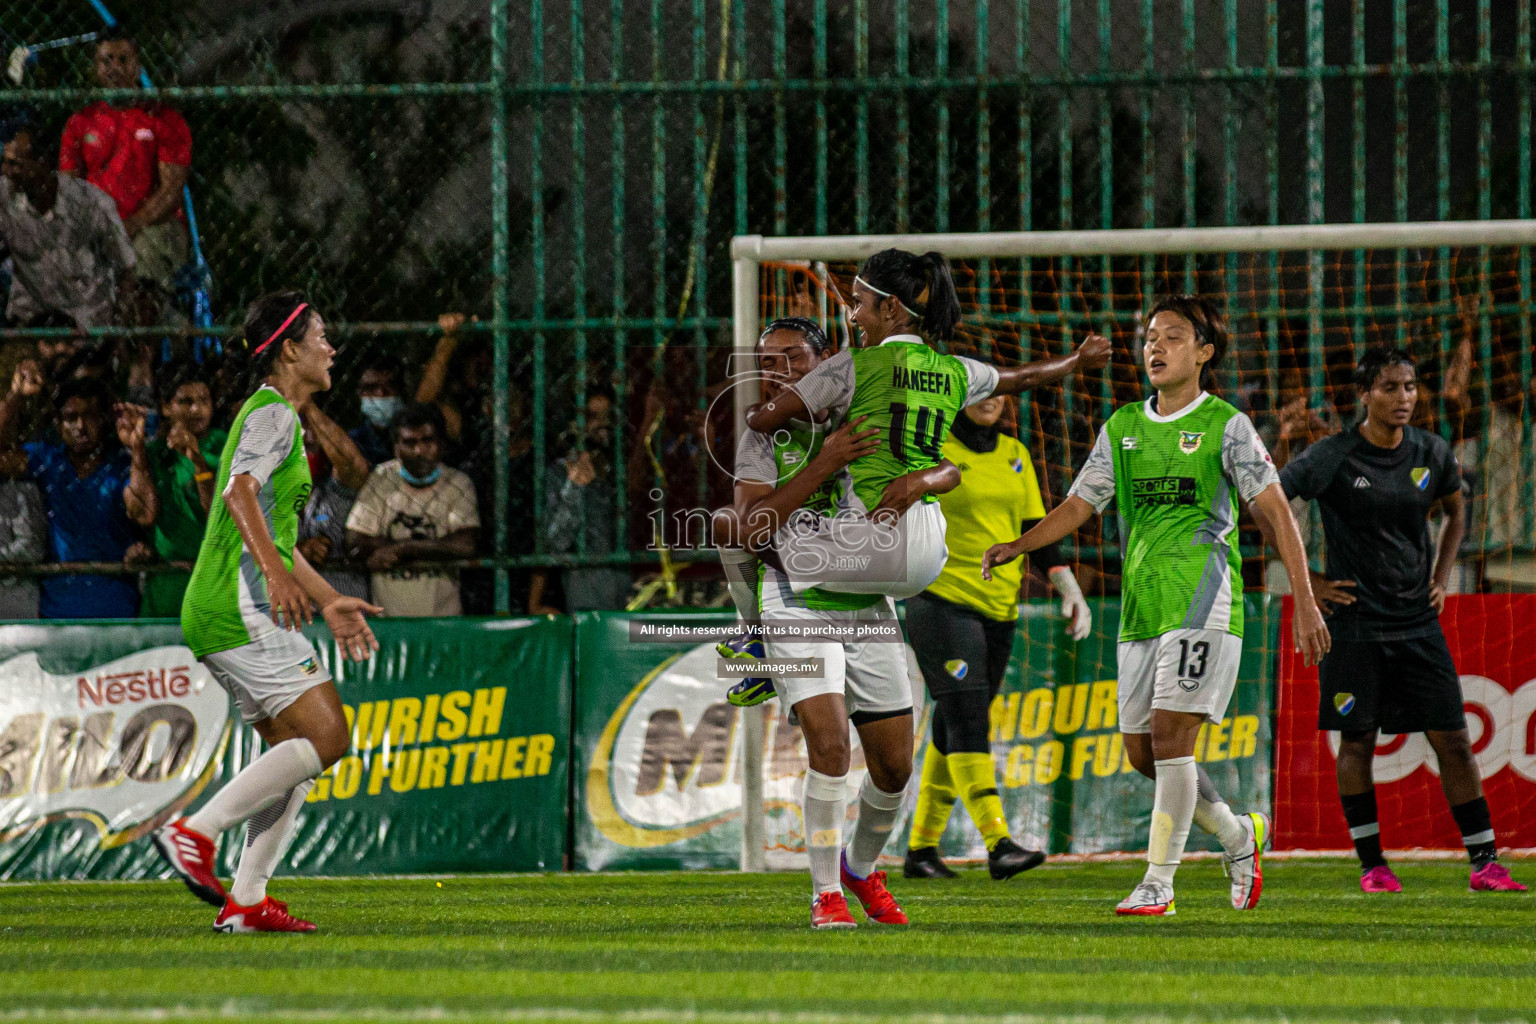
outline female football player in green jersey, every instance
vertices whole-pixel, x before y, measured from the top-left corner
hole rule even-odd
[[[877,447],[874,433],[855,418],[828,434],[798,421],[770,436],[746,430],[739,439],[734,468],[735,504],[714,514],[712,526],[732,595],[748,632],[746,637],[720,646],[721,655],[750,662],[765,655],[774,661],[822,660],[820,674],[743,680],[730,691],[731,703],[749,706],[777,694],[804,733],[809,761],[801,812],[812,878],[812,927],[853,928],[843,886],[855,892],[870,922],[903,925],[907,919],[874,866],[894,824],[912,767],[912,696],[895,608],[889,596],[834,593],[813,587],[797,593],[775,565],[760,565],[752,550],[763,547],[781,523],[797,515],[821,516],[836,508],[845,468]],[[756,350],[765,392],[771,397],[798,380],[826,357],[827,339],[815,321],[789,317],[767,325]],[[892,481],[878,508],[898,516],[919,496],[955,487],[961,476],[948,462]],[[844,849],[843,839],[850,758],[849,721],[859,732],[868,773],[860,797],[860,815]],[[867,639],[849,635],[857,629],[883,630],[886,636]],[[767,629],[761,641],[753,633]]]
[[[258,299],[248,310],[243,336],[250,376],[264,381],[235,416],[220,464],[217,493],[182,609],[182,631],[193,653],[230,696],[269,747],[191,816],[168,823],[154,834],[158,849],[195,895],[221,908],[213,928],[221,932],[312,931],[315,925],[289,915],[285,904],[266,895],[266,886],[315,778],[349,749],[349,728],[334,684],[301,629],[319,608],[343,658],[365,660],[379,647],[363,615],[383,611],[361,599],[341,596],[309,565],[295,545],[299,516],[312,489],[297,410],[329,385],[333,354],[320,313],[297,293],[281,292]],[[215,872],[217,836],[244,820],[249,826],[231,891],[227,893]]]
[[[1110,342],[1095,334],[1071,355],[1003,369],[971,359],[940,354],[932,345],[950,339],[962,316],[947,260],[937,251],[920,255],[889,248],[872,256],[861,268],[853,283],[849,321],[862,335],[862,346],[826,359],[793,388],[748,412],[750,428],[769,436],[792,420],[810,421],[829,411],[835,422],[863,416],[867,427],[879,428],[880,448],[852,464],[837,515],[787,524],[773,541],[794,590],[813,587],[840,592],[910,597],[932,585],[946,559],[943,514],[932,495],[915,504],[892,525],[869,518],[889,482],[906,473],[935,467],[942,457],[941,447],[961,409],[994,394],[1013,394],[1062,379],[1075,370],[1097,370],[1109,362]]]
[[[1227,345],[1227,330],[1216,308],[1203,297],[1175,296],[1158,302],[1146,317],[1143,353],[1147,377],[1156,393],[1145,402],[1121,407],[1107,421],[1065,501],[1019,539],[992,547],[982,559],[982,578],[990,578],[992,568],[1066,537],[1114,500],[1125,529],[1120,642],[1118,647],[1119,723],[1130,762],[1156,782],[1146,876],[1115,912],[1125,915],[1174,914],[1173,880],[1193,819],[1218,836],[1224,849],[1234,908],[1252,909],[1262,892],[1261,854],[1270,833],[1268,817],[1255,812],[1238,818],[1201,779],[1193,754],[1201,723],[1221,721],[1236,683],[1243,627],[1241,564],[1236,542],[1238,499],[1252,503],[1273,526],[1296,601],[1294,639],[1309,665],[1329,650],[1330,636],[1312,594],[1304,547],[1271,459],[1247,417],[1206,390]]]

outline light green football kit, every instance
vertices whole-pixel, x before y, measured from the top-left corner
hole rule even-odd
[[[1239,500],[1250,501],[1279,479],[1273,463],[1248,417],[1217,397],[1203,391],[1194,402],[1169,417],[1156,413],[1156,397],[1118,409],[1105,425],[1069,492],[1103,511],[1113,500],[1122,522],[1123,552],[1121,630],[1118,652],[1121,731],[1147,734],[1153,708],[1191,712],[1220,722],[1235,685],[1244,623],[1240,556],[1235,542]]]
[[[260,486],[257,498],[265,523],[285,566],[292,568],[299,518],[311,492],[311,480],[297,411],[277,390],[265,385],[244,402],[231,427],[217,477],[217,492],[182,608],[182,629],[188,646],[235,699],[246,722],[275,717],[310,688],[331,678],[318,661],[314,647],[302,633],[285,630],[273,623],[265,576],[242,538],[225,501],[229,480],[236,475],[251,475]]]
[[[940,575],[946,559],[943,512],[932,494],[913,506],[894,527],[879,526],[865,515],[879,503],[886,486],[901,475],[934,467],[942,460],[942,445],[962,409],[991,395],[998,384],[998,370],[978,361],[939,353],[915,335],[896,335],[877,346],[847,350],[830,357],[795,385],[811,414],[830,413],[825,430],[860,416],[869,417],[857,429],[879,428],[880,448],[843,470],[836,516],[800,517],[783,527],[773,541],[794,591],[816,589],[907,598],[926,589]]]

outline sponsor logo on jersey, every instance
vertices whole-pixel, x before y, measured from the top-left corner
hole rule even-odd
[[[1356,489],[1369,489],[1371,485],[1368,479],[1363,476],[1357,476],[1354,481],[1353,486]]]
[[[1192,692],[1198,689],[1200,685],[1198,680],[1187,678],[1180,678],[1177,685],[1186,692]]]
[[[951,659],[945,663],[945,670],[954,678],[958,680],[963,680],[968,673],[968,663],[962,659]]]
[[[1010,464],[1015,473],[1022,473],[1023,469],[1023,463],[1022,459],[1016,459],[1012,460]]]
[[[1428,467],[1414,467],[1411,471],[1410,476],[1415,486],[1422,491],[1427,490],[1430,474]]]
[[[1355,705],[1355,698],[1353,694],[1341,692],[1334,695],[1333,701],[1337,711],[1342,715],[1348,715]]]
[[[893,367],[893,388],[949,396],[953,393],[951,375],[942,371],[914,370],[898,365]]]
[[[1123,450],[1136,450],[1140,439],[1136,436],[1124,436],[1121,443]]]
[[[1132,496],[1134,504],[1141,506],[1189,505],[1196,503],[1196,479],[1188,477],[1132,478]]]
[[[1180,431],[1179,448],[1184,454],[1194,454],[1200,447],[1205,432]]]

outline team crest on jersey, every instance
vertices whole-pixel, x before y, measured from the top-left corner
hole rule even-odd
[[[961,659],[951,659],[945,663],[945,669],[952,677],[958,680],[963,680],[968,673],[968,666],[967,662]]]
[[[1184,454],[1194,454],[1200,447],[1205,432],[1180,431],[1179,448]]]
[[[1333,699],[1336,709],[1341,715],[1346,715],[1352,710],[1355,705],[1355,696],[1351,693],[1336,693]]]
[[[1422,491],[1427,490],[1430,474],[1428,467],[1414,467],[1411,471],[1410,476],[1412,481],[1416,487]]]
[[[1023,464],[1022,459],[1015,459],[1010,462],[1012,468],[1015,473],[1022,473],[1023,469]]]

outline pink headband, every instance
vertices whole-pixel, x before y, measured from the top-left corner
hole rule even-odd
[[[303,310],[307,308],[307,303],[300,303],[281,325],[259,346],[254,350],[253,355],[258,355],[278,339]]]

